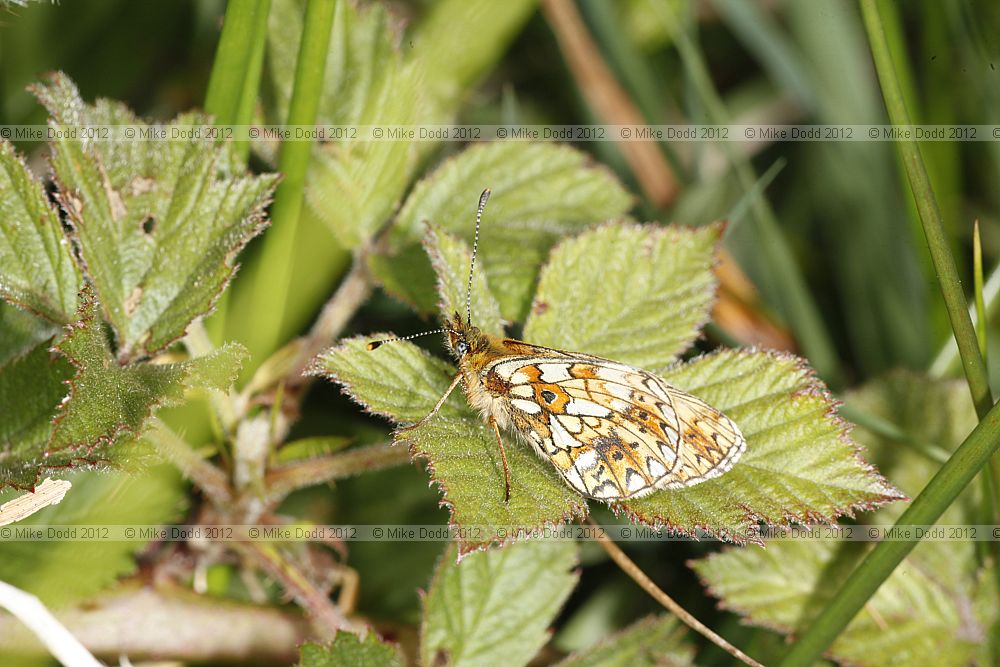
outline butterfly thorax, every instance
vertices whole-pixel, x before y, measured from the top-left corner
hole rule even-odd
[[[492,336],[465,321],[457,312],[448,324],[448,345],[457,362],[462,375],[462,385],[470,404],[486,417],[493,416],[505,428],[509,421],[509,403],[505,398],[505,387],[491,387],[483,374],[484,369],[499,358],[509,356],[513,353],[508,347],[507,340]]]

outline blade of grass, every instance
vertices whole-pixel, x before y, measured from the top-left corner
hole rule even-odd
[[[957,345],[953,336],[949,336],[942,348],[935,357],[928,371],[932,377],[943,377],[956,370],[960,360]],[[987,319],[995,312],[1000,301],[1000,264],[992,270],[983,288],[982,293]],[[970,316],[978,324],[978,316],[975,305],[971,304],[969,308]]]
[[[917,144],[913,139],[896,143],[903,160],[910,188],[919,213],[924,232],[956,339],[977,414],[982,417],[992,405],[992,398],[982,357],[979,353],[978,344],[954,259],[950,253],[939,209]],[[871,0],[861,0],[862,12],[890,120],[893,125],[909,125],[910,120],[895,72],[877,5]]]
[[[896,525],[932,525],[992,456],[1000,444],[1000,408],[993,406],[985,368],[954,261],[948,248],[939,210],[916,141],[905,141],[898,144],[946,305],[980,423],[943,466],[901,517]],[[919,541],[882,542],[871,552],[787,654],[782,664],[787,666],[813,664]],[[890,121],[896,125],[910,125],[876,0],[860,0],[862,14]]]
[[[266,39],[267,19],[271,0],[234,0],[227,5],[220,37],[206,93],[204,108],[219,125],[250,125],[260,83]],[[220,297],[214,313],[205,323],[216,345],[222,342],[230,291],[226,290]],[[236,142],[237,153],[245,164],[249,153],[249,141]]]
[[[987,316],[984,296],[983,265],[979,222],[977,219],[974,225],[973,244],[974,292],[975,297],[976,327],[977,338],[984,365],[988,368],[987,333]]]
[[[880,542],[857,567],[831,601],[796,642],[780,664],[785,667],[813,665],[825,650],[863,607],[869,599],[920,540]],[[993,407],[916,498],[895,524],[897,526],[932,526],[1000,446],[1000,405]]]
[[[205,109],[221,125],[245,125],[250,123],[260,81],[266,40],[267,18],[271,0],[237,0],[230,2],[227,6],[222,29],[205,98]],[[249,150],[249,142],[243,141],[236,144],[239,153],[245,162]]]
[[[247,332],[247,346],[255,358],[264,358],[279,347],[283,333],[286,298],[291,285],[296,235],[303,198],[307,168],[313,143],[308,141],[286,141],[282,145],[278,168],[285,176],[277,191],[271,213],[272,229],[264,236],[261,257],[255,276],[255,305],[257,312],[265,314]],[[291,125],[315,126],[322,91],[335,5],[328,0],[307,0],[301,40],[287,122]]]

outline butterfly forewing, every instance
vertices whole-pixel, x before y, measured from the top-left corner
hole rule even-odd
[[[657,489],[689,486],[718,476],[730,469],[747,446],[737,426],[719,411],[695,397],[674,388],[656,376],[614,361],[532,346],[518,341],[518,353],[495,360],[481,371],[485,383],[509,410],[509,424],[536,448],[540,455],[550,460],[573,488],[588,496],[607,501],[639,497]]]

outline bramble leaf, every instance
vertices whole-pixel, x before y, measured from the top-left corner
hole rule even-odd
[[[723,226],[714,225],[697,229],[674,226],[663,227],[617,224],[609,224],[558,244],[543,269],[530,314],[524,330],[524,339],[534,344],[604,356],[642,368],[664,368],[696,339],[703,325],[708,321],[718,282],[711,270]]]
[[[407,47],[413,61],[421,67],[423,94],[429,99],[429,105],[445,119],[454,113],[477,78],[503,56],[507,46],[536,9],[534,0],[509,0],[499,3],[492,0],[441,0],[428,7],[425,17],[407,34]],[[436,114],[427,113],[420,118],[433,118]]]
[[[633,624],[589,649],[572,655],[557,664],[558,667],[659,667],[663,665],[678,667],[694,664],[694,648],[684,640],[686,629],[680,625],[676,618],[669,616],[647,617]]]
[[[986,642],[999,616],[995,604],[982,604],[995,596],[993,563],[979,568],[975,542],[961,539],[921,542],[892,574],[829,649],[837,661],[862,665],[879,665],[894,662],[916,665],[967,665],[986,652]],[[691,564],[724,606],[740,614],[746,621],[788,634],[800,632],[823,609],[869,549],[869,544],[807,538],[772,541],[766,550],[727,550]],[[951,451],[976,423],[966,385],[958,381],[936,381],[899,371],[853,392],[848,400],[862,406],[872,416],[894,425],[908,438],[929,440]],[[917,494],[936,471],[939,465],[902,440],[889,438],[858,427],[856,436],[870,448],[874,457],[908,493]],[[967,527],[975,521],[977,488],[969,488],[949,510],[942,523]],[[875,530],[880,537],[903,511],[900,506],[890,505],[862,518],[873,528],[853,527],[857,531]]]
[[[421,660],[424,665],[446,664],[456,667],[503,664],[515,667],[529,662],[548,639],[548,627],[577,582],[578,574],[572,570],[577,565],[577,546],[573,541],[528,540],[501,548],[473,554],[456,563],[456,548],[451,544],[445,551],[425,599],[421,639]]]
[[[208,312],[235,271],[234,255],[264,227],[264,211],[277,180],[277,175],[245,176],[232,173],[237,163],[230,145],[217,146],[213,140],[201,137],[141,141],[125,136],[97,140],[63,132],[52,144],[52,163],[59,188],[58,196],[90,281],[115,332],[119,358],[128,359],[155,353],[182,336],[193,319]],[[36,86],[33,91],[50,112],[52,125],[134,126],[139,133],[150,129],[123,105],[102,99],[92,106],[84,103],[72,82],[64,74],[55,74],[48,85]],[[198,114],[184,114],[164,128],[168,135],[185,125],[205,125],[208,118]]]
[[[317,122],[335,127],[315,150],[305,198],[313,212],[330,227],[339,243],[354,248],[368,239],[388,221],[425,157],[439,146],[438,136],[418,136],[415,124],[447,126],[452,121],[471,82],[502,56],[503,49],[535,7],[530,0],[496,3],[489,0],[460,0],[436,3],[428,9],[425,20],[407,32],[405,49],[399,50],[403,23],[379,2],[362,5],[346,2],[337,5],[325,73],[326,79]],[[283,123],[291,93],[300,40],[302,17],[301,4],[292,0],[275,0],[270,12],[269,61],[275,92],[276,120]],[[362,139],[367,125],[386,130],[392,125],[414,135],[383,136],[371,141]]]
[[[438,308],[444,317],[456,312],[466,317],[466,299],[468,291],[468,281],[472,252],[463,240],[429,224],[425,244],[426,250],[438,279],[437,289],[442,298]],[[485,271],[473,274],[471,313],[471,321],[480,329],[494,336],[502,336],[504,332],[499,306],[488,287]]]
[[[397,646],[383,642],[372,632],[368,632],[364,639],[359,638],[357,634],[345,631],[338,631],[332,641],[326,645],[310,642],[303,644],[300,648],[300,660],[297,667],[338,667],[346,665],[353,665],[361,667],[403,667],[406,663],[400,650]]]
[[[540,526],[557,525],[587,514],[586,501],[561,480],[552,465],[542,460],[524,443],[505,435],[505,446],[511,480],[510,501],[505,503],[504,473],[498,445],[492,429],[468,409],[463,417],[449,418],[438,416],[413,429],[398,429],[394,434],[395,441],[408,443],[415,456],[425,459],[432,478],[442,492],[442,502],[450,511],[450,524],[460,529],[457,539],[462,554],[499,542],[512,540]]]
[[[911,556],[901,567],[897,568],[830,648],[831,656],[843,663],[874,666],[894,663],[910,665],[969,665],[990,628],[990,620],[973,614],[978,582],[971,576],[958,585],[937,575],[948,570],[956,557],[965,562],[974,555],[972,545],[948,542],[920,545],[942,552],[944,570],[937,570]],[[788,634],[803,630],[843,584],[864,553],[854,544],[839,544],[831,540],[802,538],[770,543],[767,549],[728,549],[692,564],[713,595],[721,598],[723,606],[743,616],[746,621]],[[991,573],[982,574],[994,590]]]
[[[434,311],[433,273],[418,244],[425,220],[472,243],[478,194],[487,186],[494,192],[484,215],[480,235],[480,270],[485,272],[506,320],[523,321],[540,268],[552,245],[561,238],[599,222],[621,217],[631,205],[631,198],[609,171],[590,163],[586,155],[570,147],[554,144],[509,142],[476,145],[451,158],[415,186],[400,212],[390,234],[388,254],[372,256],[372,269],[389,292],[416,305],[423,313]]]
[[[80,287],[80,275],[73,261],[69,244],[64,236],[58,214],[49,202],[42,185],[32,175],[10,143],[2,139],[0,143],[0,298],[20,306],[53,323],[63,324],[71,320],[75,311],[76,295]]]
[[[78,320],[55,347],[76,369],[70,382],[70,392],[56,415],[46,454],[47,465],[93,464],[110,461],[115,445],[126,438],[138,438],[157,407],[179,404],[188,388],[229,389],[246,355],[245,349],[235,343],[230,343],[211,354],[184,362],[159,364],[136,362],[121,365],[112,356],[98,315],[99,305],[89,292],[85,287]]]

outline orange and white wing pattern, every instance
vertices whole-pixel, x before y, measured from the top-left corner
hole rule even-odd
[[[719,476],[731,469],[746,448],[746,441],[735,423],[716,409],[697,398],[670,386],[655,375],[613,361],[537,348],[539,355],[500,358],[483,369],[484,382],[508,401],[509,424],[534,446],[539,455],[551,461],[570,485],[584,495],[606,501],[633,499],[659,489],[691,486]]]

